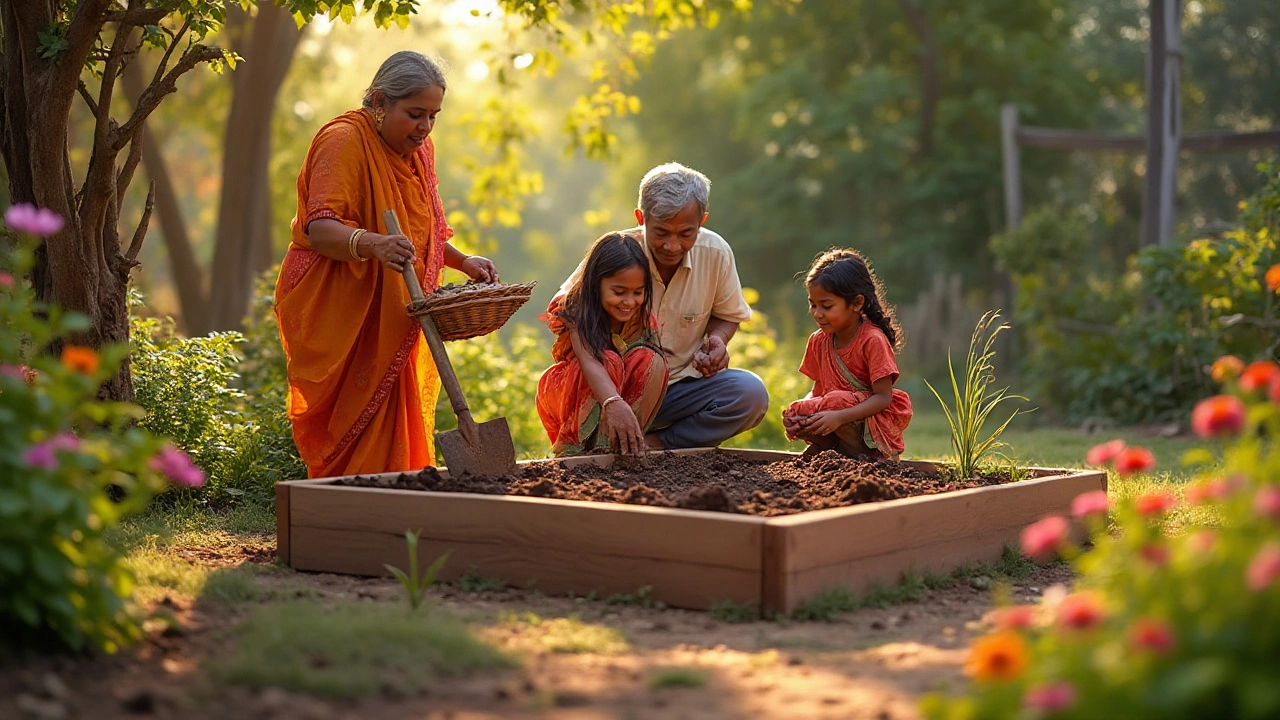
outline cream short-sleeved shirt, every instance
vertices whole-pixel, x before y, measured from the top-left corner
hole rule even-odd
[[[751,318],[752,312],[743,293],[732,249],[719,234],[702,227],[696,240],[668,285],[663,283],[652,258],[641,227],[620,232],[637,238],[649,259],[654,286],[653,307],[658,318],[660,342],[666,351],[669,371],[669,384],[686,378],[702,376],[692,364],[693,357],[703,344],[708,323],[712,316],[726,321],[741,323]],[[585,258],[558,290],[557,296],[566,293],[583,273]]]

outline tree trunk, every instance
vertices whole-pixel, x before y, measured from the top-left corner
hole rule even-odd
[[[247,314],[255,278],[271,265],[273,221],[270,204],[269,165],[271,142],[271,121],[277,97],[291,63],[301,34],[286,9],[275,5],[262,4],[252,25],[251,35],[239,51],[246,61],[244,66],[233,73],[233,98],[225,132],[222,184],[211,284],[211,329],[238,329]]]
[[[899,4],[913,30],[921,41],[923,52],[921,59],[921,104],[917,151],[918,157],[927,158],[933,154],[937,109],[941,94],[940,64],[941,53],[937,39],[924,14],[909,0],[899,0]]]

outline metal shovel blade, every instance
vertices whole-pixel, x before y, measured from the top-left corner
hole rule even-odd
[[[473,447],[458,429],[436,433],[436,439],[450,475],[456,477],[465,475],[492,476],[511,474],[516,471],[515,451],[511,434],[505,416],[476,424],[480,441]]]

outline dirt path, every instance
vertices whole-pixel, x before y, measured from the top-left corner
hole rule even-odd
[[[404,697],[390,690],[357,700],[323,700],[277,689],[255,690],[214,683],[207,670],[211,660],[228,654],[236,641],[232,629],[255,604],[221,606],[170,595],[159,604],[176,615],[181,625],[167,630],[154,622],[144,643],[116,656],[96,658],[44,658],[0,665],[0,718],[294,718],[320,720],[355,718],[750,718],[915,718],[915,701],[925,693],[959,684],[966,643],[984,629],[982,619],[992,606],[991,593],[964,582],[929,593],[919,601],[844,614],[827,624],[780,621],[724,623],[705,613],[549,597],[522,591],[466,593],[454,586],[437,586],[431,594],[444,608],[468,620],[483,638],[522,657],[521,669],[483,672],[463,680],[439,680],[427,694]],[[362,600],[402,604],[404,591],[394,581],[299,573],[272,567],[252,580],[276,602],[300,595],[331,603]],[[545,618],[577,617],[581,623],[620,630],[629,645],[618,652],[570,654],[549,651],[539,640],[540,627],[509,621],[511,615],[530,613]],[[1051,584],[1068,580],[1064,569],[1051,567],[1012,587],[1015,599],[1030,600]],[[182,550],[194,562],[227,567],[226,551]],[[242,562],[265,563],[261,552],[245,553]]]

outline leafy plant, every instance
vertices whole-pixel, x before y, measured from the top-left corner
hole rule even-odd
[[[417,548],[420,532],[406,531],[405,535],[408,548],[409,573],[389,564],[383,564],[401,583],[405,590],[411,609],[416,610],[422,604],[426,591],[434,581],[436,576],[447,560],[449,553],[439,557],[427,568],[426,572],[420,575],[417,557]]]
[[[123,518],[144,509],[154,494],[166,486],[165,477],[194,486],[205,480],[185,455],[136,425],[142,413],[136,406],[98,400],[99,389],[128,354],[127,346],[107,346],[98,351],[68,343],[59,358],[44,351],[56,340],[70,338],[89,327],[87,318],[36,302],[31,289],[20,278],[32,267],[35,244],[21,238],[0,261],[0,337],[0,588],[0,650],[24,647],[114,651],[141,637],[139,614],[131,599],[135,579],[116,548],[105,537]],[[63,223],[49,211],[21,205],[11,207],[4,217],[9,227],[41,235],[55,234]]]
[[[989,388],[995,381],[992,361],[995,355],[994,344],[999,333],[1010,328],[1005,323],[992,327],[999,315],[998,311],[988,311],[978,322],[973,333],[966,358],[963,385],[957,378],[954,366],[948,353],[948,368],[952,390],[955,400],[954,407],[950,407],[935,388],[926,379],[926,384],[941,404],[951,430],[953,449],[956,455],[956,471],[962,477],[972,477],[978,465],[999,454],[999,450],[1008,446],[998,439],[1014,418],[1026,411],[1019,408],[983,439],[983,429],[993,413],[1003,402],[1017,399],[1026,400],[1023,396],[1009,394],[1007,387],[996,391]]]
[[[1199,402],[1190,418],[1195,433],[1215,440],[1214,450],[1192,451],[1184,461],[1205,462],[1203,477],[1187,486],[1181,499],[1163,489],[1116,501],[1101,491],[1086,493],[1073,502],[1072,517],[1092,535],[1090,549],[1072,545],[1072,522],[1062,515],[1046,518],[1025,529],[1022,539],[1026,553],[1042,557],[1057,553],[1070,558],[1078,577],[1074,590],[1051,588],[1038,605],[1009,606],[997,612],[994,632],[975,641],[965,668],[974,682],[960,697],[930,696],[924,703],[925,715],[935,719],[1032,717],[1269,718],[1280,716],[1280,693],[1272,673],[1280,653],[1280,366],[1267,360],[1223,377],[1224,393]],[[1120,475],[1147,470],[1155,462],[1149,452],[1113,441],[1090,451],[1090,463],[1113,464]],[[1187,532],[1170,533],[1170,526],[1186,504],[1219,510],[1213,522],[1193,523]]]

